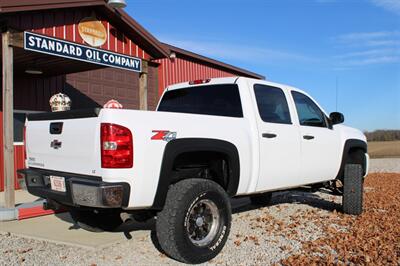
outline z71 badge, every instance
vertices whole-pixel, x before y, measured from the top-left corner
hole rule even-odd
[[[171,141],[172,140],[176,139],[177,135],[177,132],[173,132],[166,130],[153,130],[152,132],[156,134],[152,136],[151,140],[163,140],[167,142]]]

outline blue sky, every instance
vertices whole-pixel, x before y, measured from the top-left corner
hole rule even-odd
[[[346,124],[363,130],[386,129],[400,129],[400,0],[217,0],[186,1],[181,0],[129,0],[126,11],[160,40],[264,75],[269,80],[298,87],[308,92],[329,112],[336,110],[336,79],[338,84],[338,111],[345,113]]]

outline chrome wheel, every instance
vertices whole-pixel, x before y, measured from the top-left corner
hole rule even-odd
[[[187,215],[186,219],[186,228],[188,236],[192,243],[197,246],[201,247],[209,245],[216,237],[221,220],[218,208],[215,203],[207,199],[203,199],[198,202],[192,206]]]

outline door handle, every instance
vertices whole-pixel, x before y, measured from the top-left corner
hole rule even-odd
[[[264,133],[263,132],[262,137],[267,138],[276,138],[277,136],[277,134],[271,133]]]
[[[315,138],[314,136],[309,135],[305,135],[302,137],[306,140],[311,140]]]

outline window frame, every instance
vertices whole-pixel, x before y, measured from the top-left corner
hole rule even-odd
[[[324,128],[331,129],[331,127],[328,118],[327,120],[327,116],[320,106],[319,106],[315,100],[314,100],[308,95],[302,92],[295,90],[291,90],[290,92],[293,102],[295,110],[296,110],[297,118],[299,126],[302,126],[316,128]],[[309,99],[318,109],[323,118],[324,126],[320,126],[304,125],[301,124],[300,117],[297,107],[294,95],[294,93],[297,93]]]
[[[265,123],[279,124],[282,125],[293,125],[293,120],[292,113],[289,102],[290,100],[287,95],[283,89],[279,87],[266,84],[258,83],[254,83],[253,86],[254,99],[257,107],[258,112],[258,116],[261,121]],[[287,108],[289,115],[289,121],[288,123],[276,122],[265,121],[262,116],[259,108],[258,103],[256,92],[256,86],[262,86],[280,90],[282,93],[286,102]]]

